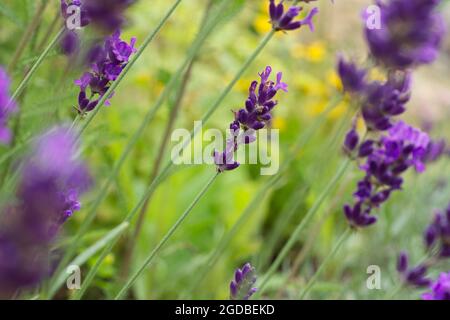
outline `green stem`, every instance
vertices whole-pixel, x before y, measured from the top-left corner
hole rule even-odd
[[[71,299],[74,300],[79,300],[82,298],[86,291],[89,287],[102,263],[108,254],[109,254],[116,243],[120,237],[116,237],[109,242],[100,255],[97,260],[95,264],[90,270],[85,278],[81,287],[75,294]]]
[[[263,279],[262,280],[258,290],[257,295],[259,296],[263,293],[268,282],[289,252],[297,241],[301,233],[309,221],[319,209],[329,194],[339,181],[341,177],[342,177],[351,161],[347,158],[341,165],[335,175],[325,188],[323,192],[319,196],[319,197],[312,207],[309,209],[305,216],[290,237],[273,263],[272,263]]]
[[[106,101],[118,86],[142,54],[147,47],[152,41],[173,13],[178,6],[183,0],[176,0],[169,10],[153,31],[149,34],[135,54],[132,57],[124,69],[120,74],[117,79],[113,82],[106,92],[99,101],[96,107],[90,114],[85,121],[81,127],[79,131],[80,136],[86,129],[100,110]]]
[[[22,37],[10,63],[8,66],[8,72],[12,72],[17,64],[25,49],[32,36],[35,32],[40,22],[42,16],[48,3],[48,0],[42,0],[37,8],[36,12],[27,28],[24,33]]]
[[[11,101],[15,100],[20,94],[26,86],[38,68],[42,63],[43,61],[58,42],[60,38],[64,32],[64,28],[62,28],[45,49],[38,58],[37,60],[28,72],[17,88],[14,92],[11,97]]]
[[[73,265],[82,266],[89,259],[93,256],[100,250],[111,242],[115,242],[119,237],[129,226],[129,222],[123,222],[116,227],[110,231],[104,236],[84,251],[68,264]],[[55,287],[58,288],[64,283],[66,276],[65,272],[58,275],[55,281],[56,286],[51,287],[47,297],[47,295],[43,296],[46,298],[51,298],[54,293],[51,292]],[[89,273],[85,280],[81,289],[82,291],[85,287],[85,284],[89,281]]]
[[[117,300],[121,298],[131,287],[139,277],[142,273],[150,264],[154,258],[159,252],[164,245],[171,237],[175,232],[181,224],[188,216],[192,210],[199,201],[205,194],[219,175],[219,173],[215,173],[213,177],[211,178],[184,212],[178,219],[165,235],[155,248],[146,259],[142,265],[138,269],[129,279],[122,288],[114,299]]]
[[[93,221],[95,217],[97,210],[107,194],[109,188],[118,175],[122,166],[148,125],[171,91],[176,85],[184,70],[195,56],[208,36],[217,24],[219,20],[220,14],[223,8],[229,1],[222,1],[221,6],[217,8],[217,12],[212,18],[205,28],[194,41],[185,60],[171,79],[153,107],[151,107],[144,117],[143,121],[138,129],[134,134],[125,147],[107,180],[102,187],[99,194],[87,214],[85,219],[81,225],[71,245],[66,252],[55,274],[61,273],[63,268],[67,263],[75,251],[78,243]],[[124,221],[130,221],[143,203],[148,195],[152,193],[157,184],[164,178],[169,171],[169,168],[160,173],[146,191],[141,201],[130,214],[126,217]],[[51,294],[55,292],[57,288],[53,287],[50,292]]]
[[[304,289],[300,295],[300,300],[303,300],[305,298],[309,291],[315,283],[325,267],[338,251],[342,245],[351,233],[351,229],[352,228],[348,227],[339,238],[337,242],[333,248],[325,258],[317,270],[308,282]]]
[[[221,255],[225,250],[226,246],[231,242],[240,228],[250,216],[251,214],[271,188],[277,184],[289,166],[296,157],[298,153],[307,143],[315,131],[322,125],[325,120],[327,115],[342,101],[342,97],[340,95],[331,101],[325,110],[305,132],[299,138],[281,166],[278,174],[271,177],[259,190],[256,194],[227,234],[222,239],[208,258],[206,264],[204,264],[192,286],[187,292],[191,292],[197,288],[206,277],[207,274],[211,271]]]

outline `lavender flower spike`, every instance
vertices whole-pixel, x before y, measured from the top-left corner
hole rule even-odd
[[[96,59],[92,66],[92,71],[84,73],[82,77],[74,82],[80,88],[80,92],[78,96],[78,110],[80,114],[84,114],[94,109],[97,105],[99,101],[107,92],[112,82],[116,80],[127,64],[131,55],[136,52],[135,46],[136,38],[132,38],[129,44],[120,38],[120,31],[116,31],[113,35],[107,38],[103,47],[100,48],[96,55]],[[105,105],[109,105],[110,95],[106,100]]]
[[[372,54],[376,59],[384,65],[396,69],[405,69],[419,65],[433,62],[437,57],[445,32],[445,28],[443,18],[437,12],[437,8],[441,1],[439,0],[399,0],[383,1],[377,0],[376,3],[381,9],[381,27],[376,29],[367,27],[365,31],[367,40]]]
[[[298,15],[303,8],[302,7],[292,6],[285,13],[283,2],[276,4],[274,0],[270,0],[269,10],[272,26],[275,31],[286,31],[298,29],[304,25],[308,25],[311,31],[314,31],[314,26],[312,20],[314,16],[318,13],[318,8],[313,8],[303,20],[299,20],[295,21],[294,20]]]
[[[287,92],[288,85],[282,81],[282,72],[276,74],[276,82],[271,81],[270,78],[272,71],[272,67],[268,66],[259,74],[260,78],[259,87],[257,81],[253,81],[249,88],[249,96],[245,103],[245,107],[240,109],[234,113],[235,117],[234,121],[230,124],[229,129],[231,134],[226,143],[225,151],[221,152],[215,151],[213,155],[218,172],[230,171],[236,169],[240,164],[234,160],[234,154],[238,149],[239,145],[244,144],[249,144],[256,141],[255,132],[265,127],[272,120],[272,110],[278,103],[274,98],[279,90]]]
[[[248,300],[257,290],[257,288],[253,287],[256,281],[255,269],[251,265],[250,263],[246,263],[241,269],[238,268],[235,272],[234,278],[230,284],[230,300]]]
[[[55,128],[38,138],[33,150],[24,161],[16,194],[15,200],[0,211],[0,297],[9,297],[19,289],[28,289],[36,286],[50,273],[48,262],[50,251],[56,236],[62,225],[69,216],[81,206],[78,196],[87,191],[91,184],[91,180],[84,163],[76,157],[78,153],[78,146],[76,142],[76,135],[65,128]]]
[[[8,119],[11,114],[16,111],[16,105],[11,99],[9,95],[10,84],[10,80],[5,70],[0,66],[0,144],[6,144],[10,142],[11,138],[11,133],[7,125]]]
[[[441,273],[436,281],[430,286],[431,292],[428,292],[422,295],[422,299],[425,300],[450,300],[450,271],[446,273]]]

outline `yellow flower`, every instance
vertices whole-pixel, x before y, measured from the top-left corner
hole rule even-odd
[[[323,60],[326,53],[325,45],[321,42],[317,41],[315,41],[307,47],[306,52],[305,58],[310,61],[313,62],[319,62]]]
[[[385,81],[386,79],[386,75],[378,68],[372,68],[369,73],[369,79],[372,81]]]
[[[152,79],[148,73],[141,73],[137,75],[136,76],[135,78],[136,84],[143,86],[149,86],[151,82]]]
[[[344,90],[343,89],[343,86],[340,78],[337,73],[333,70],[332,70],[328,72],[327,76],[327,80],[330,85],[340,91]]]
[[[272,27],[267,16],[268,15],[259,14],[255,19],[253,23],[254,28],[255,28],[258,33],[262,34],[266,33],[270,31]]]
[[[307,60],[311,62],[322,62],[326,54],[326,47],[321,41],[316,41],[306,46],[300,43],[295,44],[290,50],[291,56],[294,58]]]
[[[286,120],[283,118],[279,116],[276,116],[273,120],[273,124],[272,122],[273,128],[278,129],[281,131],[284,131],[286,128]]]
[[[349,106],[345,100],[343,100],[332,110],[330,112],[328,116],[328,118],[333,119],[333,120],[341,118],[347,111]]]

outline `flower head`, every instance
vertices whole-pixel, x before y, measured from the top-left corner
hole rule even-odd
[[[234,278],[230,284],[230,300],[248,300],[257,290],[257,288],[253,287],[256,281],[255,269],[251,265],[250,263],[246,263],[242,268],[243,269],[238,268],[235,272]]]
[[[136,52],[135,45],[136,39],[132,38],[129,44],[120,38],[120,32],[117,31],[105,40],[104,46],[96,48],[95,53],[92,54],[93,62],[92,67],[92,71],[84,73],[81,78],[74,82],[80,88],[80,92],[78,96],[78,109],[80,113],[85,113],[94,109],[97,105],[99,101],[106,93],[111,85],[111,83],[117,79],[127,64],[131,55]],[[109,99],[113,96],[109,96],[104,105],[109,105]]]
[[[450,258],[450,203],[445,211],[437,211],[432,222],[426,229],[424,235],[424,241],[429,252],[433,247],[437,247],[439,257],[444,258]]]
[[[381,8],[381,24],[380,28],[371,28],[367,27],[365,31],[367,40],[372,54],[378,61],[388,67],[399,69],[405,69],[414,66],[430,63],[436,59],[440,47],[445,33],[445,29],[443,19],[436,11],[441,0],[392,0],[387,2],[377,1],[377,5]]]
[[[269,65],[259,74],[260,82],[254,80],[249,87],[249,95],[245,103],[245,107],[240,109],[234,113],[235,117],[234,121],[229,125],[230,136],[227,140],[226,146],[223,152],[214,151],[213,158],[219,172],[234,170],[240,165],[234,159],[234,154],[237,150],[239,145],[253,143],[256,139],[255,132],[265,127],[272,120],[272,110],[278,103],[274,98],[279,90],[287,92],[287,84],[282,81],[282,72],[277,73],[276,82],[270,80],[272,69]]]
[[[361,92],[366,87],[366,83],[365,79],[367,71],[363,69],[359,69],[354,63],[345,61],[341,56],[338,62],[337,70],[345,91],[350,92]]]
[[[446,273],[441,273],[438,278],[430,287],[431,291],[423,294],[422,297],[423,300],[450,300],[450,271]]]
[[[294,20],[304,8],[296,6],[291,7],[285,12],[283,1],[277,4],[276,5],[275,0],[270,0],[269,9],[270,16],[273,29],[277,31],[285,31],[294,30],[299,28],[304,25],[308,25],[311,31],[315,29],[312,20],[314,16],[318,13],[318,8],[313,8],[304,19],[300,20]]]
[[[423,172],[425,168],[423,157],[427,149],[430,140],[427,134],[400,121],[389,130],[387,135],[381,135],[376,141],[368,139],[358,144],[359,139],[356,139],[354,129],[351,130],[347,135],[344,147],[350,152],[356,151],[358,158],[364,161],[360,168],[365,172],[365,176],[358,183],[357,189],[354,195],[355,201],[354,205],[344,205],[344,211],[345,215],[352,226],[357,227],[366,227],[378,221],[375,216],[371,215],[372,210],[379,207],[383,203],[388,200],[392,192],[401,189],[403,182],[402,174],[412,166],[419,172]]]

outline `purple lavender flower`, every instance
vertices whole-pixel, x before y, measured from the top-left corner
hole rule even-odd
[[[240,164],[234,160],[234,154],[237,150],[239,145],[253,143],[256,139],[255,132],[263,128],[269,123],[272,118],[272,110],[279,103],[274,98],[279,90],[287,92],[287,84],[282,81],[282,72],[277,73],[276,82],[269,80],[272,70],[271,66],[267,66],[260,74],[260,82],[259,87],[257,81],[252,82],[249,89],[249,95],[244,107],[235,112],[235,118],[229,127],[231,135],[227,140],[225,151],[222,152],[214,151],[214,163],[216,164],[218,172],[229,171],[237,168]]]
[[[362,115],[369,130],[384,131],[392,127],[392,118],[401,114],[405,111],[405,104],[410,100],[411,75],[407,72],[397,72],[395,73],[390,73],[387,82],[381,83],[376,81],[367,85],[363,98]]]
[[[424,300],[450,300],[450,271],[446,273],[444,273],[444,272],[440,274],[437,280],[430,286],[431,292],[424,293],[422,296],[423,301]]]
[[[433,247],[437,248],[439,257],[442,258],[450,258],[450,203],[445,212],[439,211],[435,214],[433,222],[427,227],[424,236],[424,241],[429,252]]]
[[[104,30],[108,33],[110,33],[121,28],[125,22],[124,11],[136,1],[134,0],[82,0],[82,4],[87,12],[90,22],[94,24]]]
[[[230,284],[230,300],[248,300],[257,290],[257,288],[253,287],[256,281],[255,269],[251,265],[250,263],[246,263],[241,269],[238,268],[235,272],[234,278]]]
[[[405,284],[418,287],[425,287],[430,286],[431,282],[427,277],[427,271],[438,262],[444,259],[450,258],[450,203],[445,212],[438,211],[435,215],[432,223],[425,228],[424,239],[425,249],[429,258],[424,262],[415,267],[409,268],[408,263],[408,256],[406,252],[400,253],[397,264],[397,270],[400,273]],[[434,290],[434,284],[431,289]]]
[[[428,270],[428,266],[425,264],[419,264],[418,266],[410,268],[409,265],[409,258],[407,252],[401,252],[397,260],[397,270],[400,274],[404,283],[411,286],[418,287],[425,287],[429,286],[431,282],[426,276]]]
[[[97,47],[96,53],[91,56],[96,59],[92,65],[92,71],[84,73],[82,77],[74,82],[81,89],[78,98],[78,111],[83,114],[94,109],[97,105],[100,99],[105,95],[113,81],[115,81],[127,64],[131,55],[137,50],[134,47],[136,42],[136,38],[132,38],[129,44],[120,38],[120,31],[116,31],[113,35],[107,38],[103,47]],[[109,105],[109,99],[113,96],[109,96],[104,105]]]
[[[405,69],[414,66],[430,63],[436,59],[445,33],[445,26],[442,18],[437,12],[437,7],[441,1],[439,0],[392,0],[387,2],[377,0],[376,3],[381,9],[381,27],[374,29],[367,27],[365,31],[367,40],[372,54],[378,61],[388,67],[399,69]]]
[[[81,207],[77,196],[87,191],[91,184],[91,179],[83,162],[77,159],[78,148],[75,135],[65,128],[55,128],[39,138],[32,151],[23,164],[15,201],[2,210],[0,228],[0,296],[9,296],[18,289],[26,289],[36,285],[49,274],[48,261],[51,246],[61,226],[70,214]]]
[[[432,139],[429,144],[425,153],[422,159],[424,163],[431,163],[436,161],[440,159],[446,153],[447,149],[447,143],[445,139],[438,139],[436,140]]]
[[[284,5],[282,1],[280,3],[276,4],[274,0],[270,0],[269,10],[272,26],[275,31],[286,31],[298,29],[304,25],[308,25],[311,31],[314,31],[314,26],[312,20],[314,16],[319,12],[318,8],[313,8],[304,19],[295,21],[294,20],[298,15],[303,8],[302,7],[294,6],[290,7],[285,13],[284,9]]]
[[[350,92],[360,92],[365,89],[366,85],[366,79],[367,71],[363,69],[359,69],[355,63],[345,61],[341,56],[338,61],[338,62],[337,70],[345,91]]]
[[[16,105],[9,95],[10,85],[10,80],[5,70],[0,66],[0,144],[6,144],[10,142],[11,138],[11,133],[7,125],[8,119],[11,114],[16,111]]]
[[[401,175],[412,166],[419,172],[423,172],[425,168],[423,157],[430,141],[428,135],[418,129],[412,127],[401,121],[399,121],[388,131],[388,135],[381,135],[377,141],[367,139],[358,146],[353,146],[354,142],[347,141],[346,144],[351,144],[352,150],[358,150],[358,159],[366,161],[359,167],[366,173],[362,180],[358,182],[358,188],[354,194],[355,202],[353,205],[346,204],[344,207],[344,212],[350,224],[354,227],[365,227],[371,225],[377,221],[376,217],[371,214],[372,210],[379,207],[383,203],[387,201],[393,191],[401,189],[403,182]],[[353,140],[348,136],[346,140]]]

